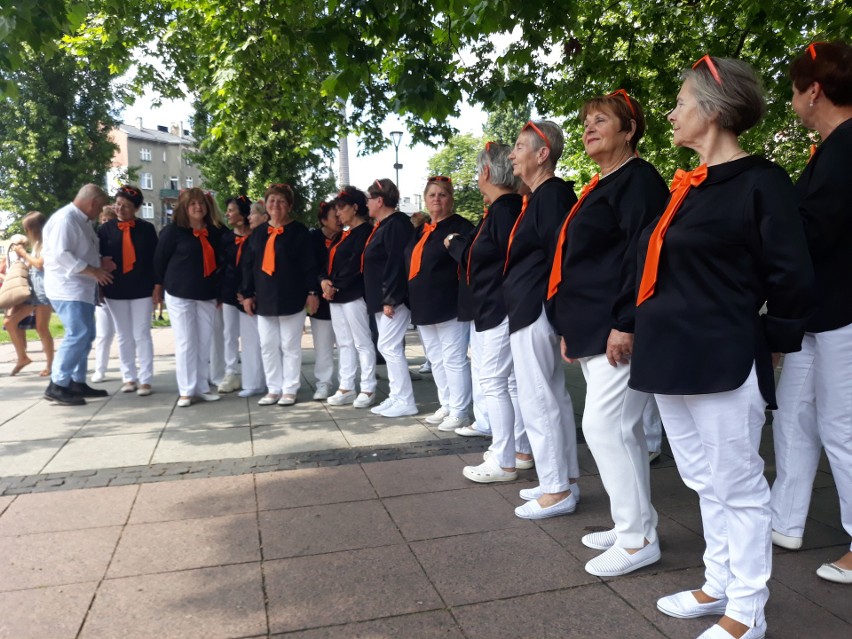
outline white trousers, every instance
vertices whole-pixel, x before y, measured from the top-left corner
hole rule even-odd
[[[546,493],[561,493],[569,490],[569,478],[578,478],[580,473],[577,455],[576,430],[572,402],[565,388],[565,381],[559,351],[559,338],[548,320],[543,308],[536,322],[511,334],[510,338],[511,350],[517,382],[520,411],[535,461],[537,473],[542,490]]]
[[[628,388],[630,366],[619,364],[617,368],[610,365],[605,354],[579,359],[587,388],[582,424],[584,436],[597,465],[603,485],[610,499],[611,513],[616,532],[616,545],[623,548],[634,549],[643,547],[645,538],[652,543],[657,541],[656,528],[658,517],[651,503],[650,474],[646,442],[643,429],[643,412],[650,396]]]
[[[653,395],[649,395],[642,417],[643,428],[648,452],[660,452],[662,444],[662,433],[663,427],[662,422],[656,402]]]
[[[685,484],[698,493],[706,545],[704,556],[705,576],[704,592],[714,598],[728,597],[726,615],[750,627],[762,623],[769,593],[767,584],[771,571],[771,521],[769,488],[763,473],[764,463],[758,452],[764,419],[765,402],[759,391],[756,374],[754,368],[742,386],[732,391],[701,395],[655,395],[679,472]]]
[[[482,349],[482,339],[483,333],[477,333],[474,322],[470,322],[469,351],[471,378],[472,403],[475,426],[481,432],[491,434],[491,428],[484,396],[480,380],[480,372]]]
[[[468,408],[471,401],[471,387],[470,364],[467,356],[470,328],[469,323],[453,319],[438,324],[417,326],[426,355],[432,365],[432,376],[437,388],[438,399],[442,407],[448,408],[451,416],[463,418],[468,417]]]
[[[112,319],[105,305],[96,305],[95,310],[96,336],[94,341],[95,361],[94,372],[103,375],[107,369],[111,346],[115,332],[115,327]]]
[[[805,334],[801,352],[786,354],[777,393],[778,409],[774,414],[773,429],[777,476],[772,488],[772,520],[774,529],[788,536],[803,537],[821,447],[825,447],[840,501],[841,521],[847,533],[852,535],[852,324],[832,331]]]
[[[416,407],[404,346],[404,337],[411,317],[409,308],[402,303],[394,308],[394,316],[390,319],[381,312],[377,312],[375,316],[378,332],[377,348],[386,361],[389,384],[389,398],[402,405],[412,407]]]
[[[264,372],[269,393],[277,395],[284,394],[296,394],[300,386],[302,352],[301,339],[306,314],[303,310],[295,314],[284,316],[258,316],[258,328]]]
[[[366,304],[363,298],[346,303],[330,303],[331,322],[338,347],[339,359],[339,388],[347,390],[355,390],[355,378],[360,363],[361,376],[360,381],[360,392],[375,393],[376,385],[376,363],[375,348],[373,344]]]
[[[334,370],[334,350],[335,334],[333,329],[332,320],[321,319],[310,316],[310,324],[315,356],[314,373],[317,385],[324,385],[330,388],[333,384]],[[370,342],[371,351],[376,352],[371,342]]]
[[[153,302],[151,297],[133,299],[107,299],[105,303],[116,330],[118,343],[122,378],[124,382],[134,381],[143,384],[151,384],[153,376],[153,343],[151,333],[151,318],[153,310]]]
[[[210,342],[213,328],[216,300],[194,300],[176,297],[166,293],[165,299],[174,336],[176,365],[176,374],[179,396],[190,397],[209,392],[208,372],[209,367]]]
[[[223,303],[221,307],[223,326],[223,347],[224,375],[232,376],[240,374],[240,315],[245,315],[245,313],[241,313],[237,307],[232,305]]]
[[[224,352],[225,330],[223,312],[224,303],[214,310],[214,314],[212,332],[210,339],[209,366],[209,382],[217,386],[222,383],[225,373],[225,357]]]

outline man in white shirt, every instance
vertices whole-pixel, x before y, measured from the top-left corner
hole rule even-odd
[[[93,389],[85,383],[88,356],[95,334],[94,314],[99,285],[110,284],[115,264],[108,260],[102,264],[99,252],[99,241],[91,223],[110,200],[105,192],[95,184],[88,184],[80,189],[73,202],[63,207],[51,215],[43,231],[43,250],[46,294],[65,329],[65,336],[56,354],[51,371],[51,380],[44,397],[60,404],[77,405],[86,404],[84,397],[107,396],[106,391]]]

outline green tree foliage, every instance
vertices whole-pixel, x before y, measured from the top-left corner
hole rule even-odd
[[[442,175],[452,178],[454,190],[455,211],[472,222],[477,222],[482,215],[483,207],[483,200],[476,183],[476,159],[484,144],[483,139],[469,134],[452,136],[446,145],[431,157],[427,164],[431,175]]]
[[[80,66],[73,56],[61,52],[50,55],[25,50],[21,52],[21,61],[16,71],[5,74],[3,78],[17,85],[16,95],[3,98],[0,116],[0,210],[11,211],[17,220],[29,210],[40,210],[47,214],[71,200],[80,186],[88,182],[103,183],[116,147],[109,138],[109,131],[116,123],[115,94],[107,73]]]
[[[498,142],[512,146],[523,126],[531,119],[531,108],[528,103],[517,105],[506,102],[489,111],[483,130],[484,136],[486,140]]]

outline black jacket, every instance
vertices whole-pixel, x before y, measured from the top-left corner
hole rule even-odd
[[[237,302],[237,295],[241,284],[242,276],[241,265],[243,256],[247,248],[247,237],[242,245],[243,249],[240,255],[240,264],[236,263],[237,256],[240,246],[236,242],[237,234],[232,230],[228,230],[222,234],[222,251],[224,258],[224,265],[222,279],[222,289],[221,298],[222,302],[242,309],[242,305]]]
[[[133,268],[127,273],[123,273],[123,232],[118,226],[118,220],[114,219],[100,226],[98,230],[101,256],[112,258],[117,267],[113,274],[113,283],[103,287],[104,297],[111,299],[139,299],[151,296],[155,282],[154,267],[154,256],[158,240],[155,227],[149,222],[136,218],[134,227],[129,230],[134,247],[136,258]]]
[[[154,257],[154,278],[156,284],[161,284],[170,295],[186,299],[199,300],[219,299],[221,292],[221,276],[224,263],[224,258],[221,248],[222,229],[208,225],[208,241],[216,254],[217,270],[205,278],[202,247],[200,238],[194,236],[192,229],[169,224],[161,230]]]
[[[381,312],[384,305],[396,306],[400,304],[408,304],[407,273],[405,257],[405,250],[414,232],[414,228],[408,216],[400,211],[396,211],[383,220],[375,230],[365,248],[363,255],[363,270],[366,304],[369,313]]]
[[[308,230],[314,246],[316,257],[316,263],[321,275],[325,271],[328,261],[328,257],[329,247],[339,238],[339,234],[330,240],[326,238],[321,229],[313,228]],[[314,319],[331,320],[329,302],[322,297],[321,287],[318,281],[314,287],[320,298],[320,300],[317,312],[313,314]]]
[[[331,279],[333,285],[337,290],[331,303],[348,303],[364,296],[364,279],[361,270],[361,261],[365,243],[374,228],[368,223],[362,223],[350,231],[345,239],[336,244],[334,263],[332,272],[328,273],[328,259],[324,266],[324,279]]]

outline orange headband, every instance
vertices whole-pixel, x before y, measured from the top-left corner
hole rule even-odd
[[[606,97],[615,97],[621,95],[625,100],[633,116],[637,118],[637,113],[633,103],[625,89],[621,88],[611,93]]]
[[[694,70],[701,62],[705,62],[711,74],[718,85],[721,86],[723,84],[719,73],[714,63],[709,55],[705,55],[697,61],[692,67]]]
[[[532,129],[545,143],[547,148],[552,151],[551,144],[548,138],[544,134],[532,121],[528,121],[526,125],[522,128],[522,132],[528,129]]]

